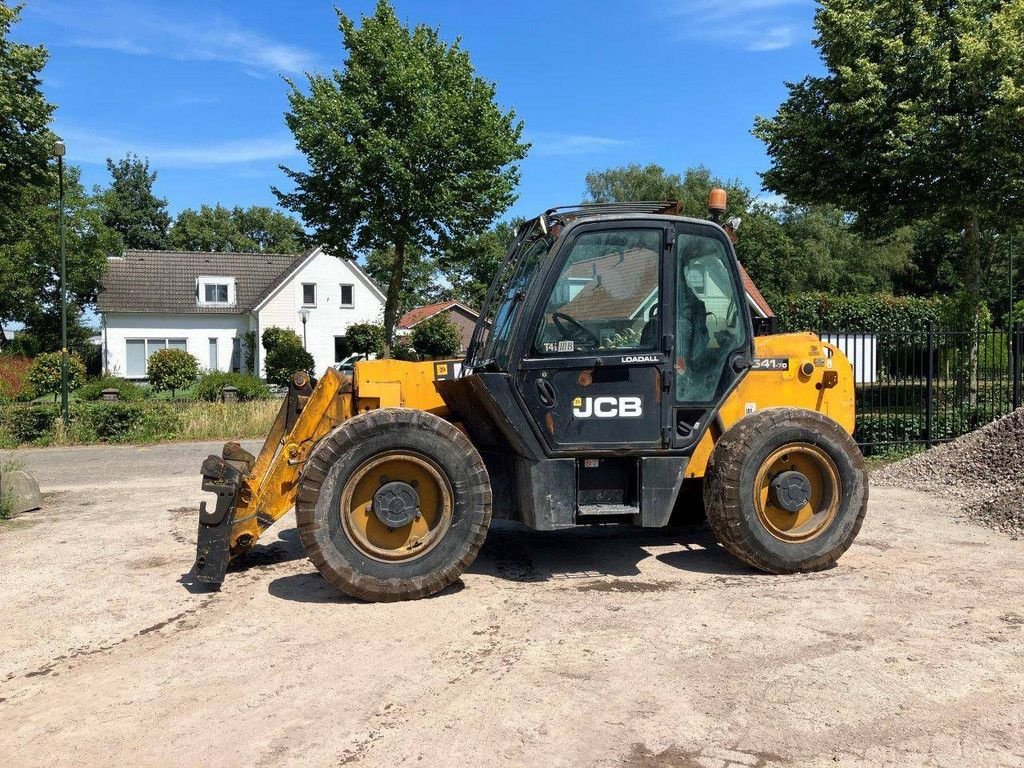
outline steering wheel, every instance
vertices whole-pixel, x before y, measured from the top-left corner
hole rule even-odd
[[[597,347],[600,341],[595,334],[574,318],[562,312],[555,312],[552,317],[553,321],[562,337],[567,340],[571,340],[584,346]]]

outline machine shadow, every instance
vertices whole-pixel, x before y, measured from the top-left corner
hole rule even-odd
[[[652,555],[646,548],[683,545],[686,549],[656,555],[659,561],[675,568],[696,573],[737,576],[754,576],[757,572],[734,559],[718,545],[710,531],[701,527],[645,529],[628,526],[582,527],[553,532],[537,532],[515,522],[497,521],[492,525],[482,550],[467,572],[518,582],[534,582],[612,577],[620,578],[640,575],[639,563]]]

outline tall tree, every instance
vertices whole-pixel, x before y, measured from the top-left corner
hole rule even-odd
[[[763,176],[766,186],[798,204],[829,204],[857,214],[857,225],[868,232],[888,232],[926,218],[960,237],[963,259],[959,282],[965,293],[965,315],[976,317],[980,306],[983,228],[991,222],[1019,220],[1024,212],[1024,144],[1019,126],[1024,97],[1024,3],[999,0],[823,0],[815,18],[816,44],[828,73],[789,85],[789,96],[773,118],[758,118],[753,132],[765,141],[773,165]]]
[[[290,81],[288,124],[309,163],[309,172],[283,169],[297,188],[290,194],[274,189],[285,206],[299,213],[319,241],[341,255],[356,250],[392,247],[394,254],[384,314],[387,353],[401,301],[407,252],[414,246],[429,252],[484,228],[513,202],[520,173],[515,163],[524,157],[529,146],[520,142],[523,127],[512,111],[503,112],[495,102],[495,85],[478,77],[460,41],[447,45],[436,30],[421,24],[412,29],[402,26],[387,0],[379,0],[372,16],[363,17],[361,27],[339,10],[339,25],[347,55],[343,71],[310,75],[308,95]]]
[[[294,253],[302,249],[305,235],[300,224],[290,216],[265,206],[229,209],[218,204],[214,206],[202,205],[199,210],[185,209],[178,214],[170,230],[168,242],[170,248],[180,250],[219,252]]]
[[[19,19],[20,8],[0,3],[0,243],[8,243],[17,237],[21,211],[30,203],[26,191],[46,185],[48,178],[48,165],[55,137],[49,127],[56,106],[46,100],[41,90],[40,74],[46,63],[48,54],[45,48],[15,42],[10,39],[11,29]]]
[[[31,339],[32,352],[60,350],[60,303],[58,179],[53,165],[45,186],[31,187],[26,193],[27,208],[22,212],[24,229],[17,241],[0,246],[0,320],[22,322],[26,327],[26,338]],[[119,253],[121,246],[118,234],[103,224],[101,206],[82,188],[79,169],[72,166],[65,169],[66,246],[69,311],[69,348],[81,348],[89,333],[79,322],[83,308],[94,303],[108,255]]]
[[[417,248],[411,248],[406,253],[397,317],[417,306],[431,302],[439,298],[434,261]],[[372,249],[367,255],[365,262],[365,272],[379,285],[386,286],[390,283],[395,256],[393,247]]]
[[[438,255],[438,265],[441,273],[450,286],[446,293],[451,297],[479,310],[482,306],[487,291],[523,220],[515,219],[510,222],[499,222],[495,227],[452,244]]]
[[[662,166],[651,164],[645,166],[631,164],[625,166],[590,172],[586,177],[586,194],[591,202],[676,201],[681,203],[681,211],[685,216],[706,217],[708,196],[713,187],[724,187],[729,194],[729,214],[737,215],[747,210],[752,198],[749,189],[737,181],[729,181],[717,178],[706,168],[702,166],[687,169],[683,175],[667,172]]]
[[[130,152],[122,159],[116,162],[108,158],[107,167],[112,177],[112,183],[102,194],[104,224],[119,233],[126,248],[150,250],[161,250],[167,247],[167,239],[171,218],[166,209],[167,200],[156,196],[153,191],[153,185],[157,177],[156,171],[150,172],[148,160],[142,159]]]

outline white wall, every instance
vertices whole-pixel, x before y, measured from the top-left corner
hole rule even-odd
[[[309,318],[305,329],[307,350],[314,356],[316,376],[336,362],[334,358],[334,336],[344,336],[349,325],[367,322],[380,323],[383,317],[383,295],[347,260],[319,252],[312,257],[258,308],[256,329],[260,337],[267,327],[292,328],[301,338],[304,334],[299,312],[302,308],[302,283],[313,283],[317,285],[317,305],[309,308]],[[341,284],[353,284],[353,307],[347,308],[341,306]],[[262,345],[258,353],[261,375],[265,376]]]
[[[126,351],[126,340],[131,339],[182,338],[186,340],[187,351],[197,358],[201,369],[208,370],[210,359],[209,342],[210,338],[218,338],[218,370],[230,370],[233,338],[242,336],[249,328],[249,315],[243,315],[222,314],[168,315],[140,313],[105,313],[104,318],[104,366],[112,375],[127,376]],[[244,340],[242,340],[241,365],[244,369]]]

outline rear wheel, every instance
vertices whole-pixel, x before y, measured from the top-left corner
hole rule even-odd
[[[708,465],[704,493],[708,520],[722,546],[739,559],[767,573],[789,573],[822,570],[833,565],[850,546],[860,530],[866,512],[868,497],[868,478],[863,458],[854,440],[839,424],[818,412],[793,408],[772,408],[742,419],[717,442]]]
[[[390,601],[420,598],[434,593],[454,582],[475,557],[483,543],[491,517],[491,494],[488,476],[478,452],[461,431],[439,417],[424,412],[401,409],[381,409],[349,419],[320,442],[304,468],[295,501],[300,536],[313,563],[330,583],[348,594],[367,601]]]

